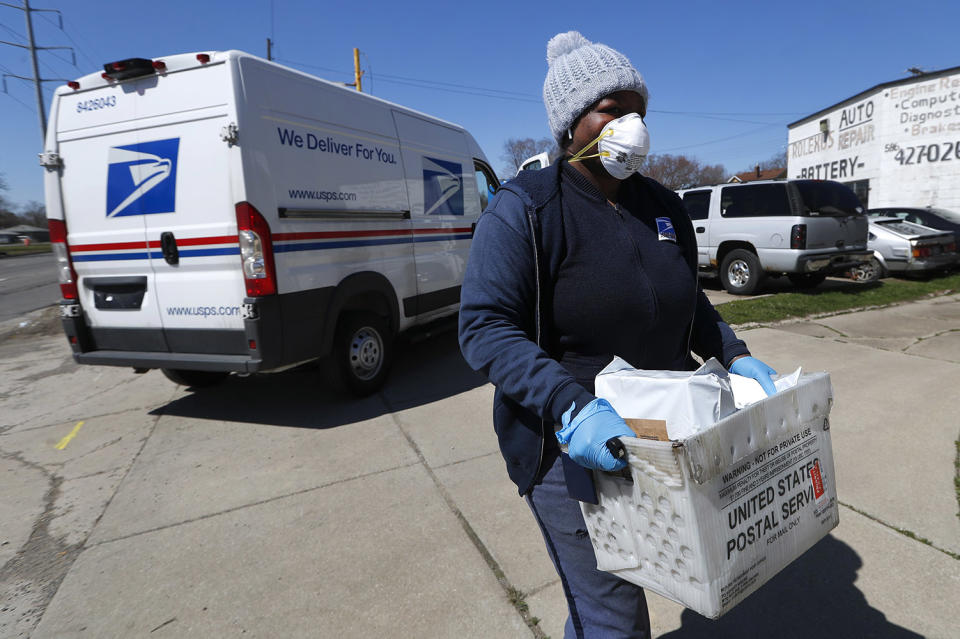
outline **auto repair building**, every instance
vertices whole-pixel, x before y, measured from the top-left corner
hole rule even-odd
[[[960,66],[881,84],[788,125],[788,177],[837,180],[851,187],[867,207],[904,206],[919,207],[932,206],[960,211]]]

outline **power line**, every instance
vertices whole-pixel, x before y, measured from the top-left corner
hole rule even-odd
[[[4,92],[4,95],[13,100],[22,106],[31,113],[34,113],[34,108],[28,105],[22,101],[11,94]]]
[[[23,35],[11,28],[3,24],[0,24],[0,28],[2,28],[17,38],[22,45],[24,39],[25,39]]]
[[[661,152],[673,151],[696,147],[706,146],[758,133],[764,129],[774,126],[781,126],[781,123],[773,123],[750,130],[742,132],[737,134],[709,141],[686,145],[679,146],[661,150]]]
[[[540,103],[540,99],[530,94],[466,85],[380,73],[377,77],[382,80],[416,87],[486,97],[510,99]],[[347,75],[342,70],[310,64],[288,59],[277,58],[277,61],[281,61],[289,64]],[[448,90],[442,87],[453,87]],[[509,96],[521,96],[519,97],[507,97]],[[505,95],[494,95],[499,93]]]
[[[449,92],[504,99],[510,99],[538,104],[542,101],[540,97],[533,94],[469,85],[380,73],[377,77],[385,81],[421,88],[437,90],[446,90],[441,87],[450,87]],[[650,113],[676,115],[763,125],[778,124],[731,118],[725,116],[796,116],[803,112],[705,112],[650,109]],[[314,65],[288,59],[282,60],[277,60],[300,66],[339,73],[347,75],[338,69]]]
[[[762,116],[785,115],[793,116],[796,115],[801,115],[806,112],[706,112],[684,111],[658,111],[663,113],[695,115],[727,116],[731,115],[752,116]]]
[[[65,36],[76,48],[81,54],[85,58],[90,62],[93,67],[98,67],[97,63],[90,58],[83,49],[70,35],[65,29],[60,29]],[[58,27],[49,17],[41,13],[41,17],[51,24]],[[74,64],[75,68],[76,64]]]
[[[6,91],[2,92],[13,100],[21,105],[33,114],[34,109],[16,97],[12,94]],[[0,64],[0,71],[7,75],[16,76],[11,71],[11,70]]]
[[[477,91],[463,90],[425,84],[393,79],[382,74],[378,76],[381,81],[397,84],[405,85],[423,89],[483,97],[530,103],[540,104],[540,100],[487,93]]]

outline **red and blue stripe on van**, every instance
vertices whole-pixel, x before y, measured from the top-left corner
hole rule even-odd
[[[362,247],[423,242],[469,240],[473,234],[470,226],[465,227],[414,229],[383,229],[276,233],[272,234],[273,251],[277,253]],[[124,242],[69,245],[71,257],[74,262],[129,260],[163,259],[160,240],[151,240],[147,242]],[[196,257],[239,254],[238,237],[234,236],[179,238],[176,241],[181,259]]]

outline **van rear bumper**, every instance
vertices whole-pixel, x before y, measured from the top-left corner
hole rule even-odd
[[[234,348],[235,353],[211,352],[172,352],[162,349],[167,340],[162,329],[92,329],[85,324],[83,314],[72,316],[62,316],[62,326],[73,350],[74,361],[81,364],[116,366],[127,366],[135,368],[161,368],[251,373],[264,369],[264,360],[257,351],[243,353]],[[193,334],[180,334],[179,341],[193,341],[198,344],[244,343],[245,331],[192,331]],[[157,350],[136,350],[134,344],[142,348],[146,346]]]
[[[64,331],[71,345],[75,361],[81,364],[251,373],[271,370],[325,355],[318,326],[318,314],[329,305],[329,291],[321,289],[312,291],[261,298],[247,298],[244,303],[245,309],[244,328],[230,330],[210,329],[117,328],[88,326],[80,305],[70,301],[61,301],[61,318]]]

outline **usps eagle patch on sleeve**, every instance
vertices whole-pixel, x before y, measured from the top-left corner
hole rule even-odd
[[[658,239],[661,241],[670,241],[676,243],[677,241],[675,230],[669,217],[657,217],[656,221],[658,233]]]

